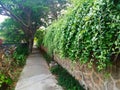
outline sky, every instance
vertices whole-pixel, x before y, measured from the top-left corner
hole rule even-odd
[[[1,23],[7,18],[9,17],[0,15],[0,23]]]

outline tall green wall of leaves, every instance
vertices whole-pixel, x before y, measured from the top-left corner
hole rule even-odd
[[[55,22],[46,29],[46,35],[45,35],[43,43],[44,43],[44,46],[48,48],[49,52],[53,52],[59,54],[59,55],[64,57],[68,57],[73,61],[79,61],[82,63],[88,63],[88,62],[92,65],[94,62],[97,66],[98,70],[101,70],[107,67],[111,62],[116,60],[116,59],[120,54],[120,7],[119,9],[120,3],[119,3],[116,5],[113,0],[84,0],[75,6],[74,6],[69,9],[68,8],[68,13]],[[112,60],[111,61],[111,56],[113,55],[116,57]]]

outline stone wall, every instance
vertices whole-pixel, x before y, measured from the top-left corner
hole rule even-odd
[[[72,62],[71,60],[67,59],[63,59],[59,58],[59,56],[58,55],[54,55],[54,60],[57,62],[64,68],[74,77],[78,80],[81,85],[83,85],[86,90],[120,90],[120,68],[115,66],[110,67],[104,71],[100,72],[97,72],[97,70],[95,70],[95,66],[91,67],[93,68],[88,68],[88,66],[86,63],[85,65],[81,64],[78,62]],[[47,51],[46,48],[45,51]]]

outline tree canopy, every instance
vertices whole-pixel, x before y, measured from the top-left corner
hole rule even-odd
[[[54,16],[56,12],[57,14],[57,10],[53,10],[55,11],[53,12],[52,8],[56,8],[55,7],[59,2],[61,6],[65,0],[54,0],[56,1],[50,0],[33,0],[35,1],[31,0],[1,0],[0,3],[0,14],[9,16],[10,17],[16,21],[20,27],[19,29],[20,29],[24,32],[27,42],[29,45],[30,52],[32,49],[33,41],[36,30],[42,25],[43,25],[43,21],[42,23],[41,18],[44,18],[46,21],[46,17],[47,18],[50,11],[50,9],[52,13]],[[60,11],[60,9],[63,9],[58,7]]]
[[[4,37],[4,43],[21,43],[19,42],[24,41],[25,43],[26,39],[25,35],[21,29],[20,25],[14,20],[10,18],[9,18],[5,20],[6,21],[2,23],[1,26],[1,36]]]

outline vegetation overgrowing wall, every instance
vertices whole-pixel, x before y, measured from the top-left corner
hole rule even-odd
[[[87,89],[87,87],[91,90],[119,90],[120,88],[120,61],[119,63],[120,57],[120,1],[116,2],[115,0],[79,0],[82,2],[78,3],[77,3],[67,10],[68,12],[62,17],[58,20],[56,21],[46,29],[46,33],[43,42],[45,47],[47,47],[49,53],[54,54],[55,56],[55,60],[65,68],[74,76],[75,76],[77,80],[79,80],[82,85],[83,83]],[[64,57],[69,59],[62,60],[58,57]],[[100,70],[104,70],[100,73],[98,73],[98,71],[102,71]],[[56,53],[58,56],[55,55]],[[112,67],[110,66],[113,65]]]
[[[78,4],[78,5],[74,7],[75,6],[72,7],[73,9],[68,10],[68,13],[48,27],[46,31],[47,31],[45,36],[44,39],[44,44],[49,50],[49,51],[53,53],[53,52],[58,54],[63,57],[67,57],[71,59],[73,61],[80,61],[81,63],[85,63],[89,62],[91,66],[93,63],[97,65],[98,70],[101,70],[105,68],[113,62],[115,62],[118,58],[120,54],[120,9],[119,7],[120,3],[117,4],[119,5],[113,4],[115,3],[110,0],[85,0],[82,4]],[[113,58],[111,60],[111,57],[115,57]]]

